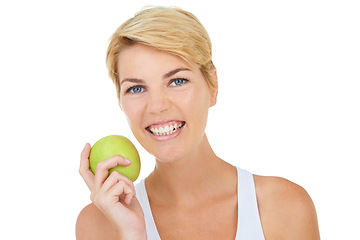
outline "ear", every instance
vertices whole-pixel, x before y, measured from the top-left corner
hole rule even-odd
[[[211,70],[212,79],[214,84],[214,86],[215,88],[210,91],[211,94],[210,107],[214,106],[217,102],[218,88],[218,84],[217,71],[215,66],[213,66]]]

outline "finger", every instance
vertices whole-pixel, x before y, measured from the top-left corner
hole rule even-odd
[[[135,191],[128,185],[123,181],[120,181],[117,183],[112,187],[111,187],[107,193],[107,195],[108,193],[111,197],[112,195],[116,202],[117,201],[123,200],[123,201],[126,205],[130,205],[132,200],[134,196],[135,198]]]
[[[119,155],[115,155],[97,164],[97,167],[94,181],[94,185],[95,191],[99,190],[102,186],[109,175],[108,171],[113,168],[117,166],[127,166],[131,164],[131,162],[123,157]]]
[[[86,143],[80,157],[80,165],[79,172],[82,177],[89,188],[90,190],[93,188],[94,182],[94,175],[91,170],[90,168],[89,159],[90,151],[91,147],[90,144]]]
[[[135,192],[131,192],[131,193],[126,194],[124,199],[124,203],[129,206],[130,206],[132,200],[136,195],[136,193]]]
[[[132,192],[135,192],[135,188],[133,182],[129,179],[118,172],[117,171],[113,171],[108,178],[107,178],[102,186],[100,191],[102,192],[106,192],[107,191],[116,184],[120,181],[122,181],[131,188]]]

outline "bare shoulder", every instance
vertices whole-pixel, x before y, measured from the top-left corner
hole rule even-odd
[[[256,192],[262,225],[266,239],[304,239],[315,240],[320,239],[316,213],[315,207],[313,202],[306,190],[300,186],[284,178],[263,176],[254,175],[254,179],[256,188]]]
[[[115,231],[110,223],[103,213],[93,204],[89,204],[81,211],[78,217],[76,224],[76,239],[81,240],[98,240],[107,239],[109,240],[116,239]]]

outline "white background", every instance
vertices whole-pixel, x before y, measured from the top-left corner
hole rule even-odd
[[[78,173],[80,151],[86,142],[93,143],[101,137],[111,134],[120,134],[129,137],[137,146],[142,159],[141,179],[147,176],[154,166],[154,161],[135,140],[117,103],[115,88],[108,76],[105,64],[105,53],[110,36],[120,24],[147,5],[175,5],[194,13],[207,28],[213,43],[213,60],[218,69],[219,85],[218,104],[210,110],[207,134],[216,153],[229,162],[256,174],[282,176],[302,186],[309,192],[316,206],[322,239],[353,239],[358,237],[360,206],[358,165],[360,157],[360,10],[358,1],[342,0],[264,1],[183,1],[73,1],[4,1],[0,3],[0,94],[1,114],[0,121],[1,193],[0,216],[2,224],[1,235],[9,239],[75,239],[75,224],[78,213],[90,202],[88,189]]]

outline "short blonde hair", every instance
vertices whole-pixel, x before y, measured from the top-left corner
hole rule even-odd
[[[107,52],[106,62],[109,74],[116,87],[119,100],[120,100],[120,86],[118,70],[118,60],[121,50],[129,46],[136,44],[143,44],[177,56],[192,64],[198,66],[208,83],[210,90],[214,90],[218,87],[213,76],[212,71],[214,66],[212,60],[212,45],[208,33],[198,19],[192,14],[179,8],[169,7],[151,7],[138,12],[134,17],[128,20],[119,27],[111,37]]]

